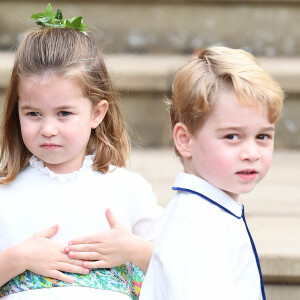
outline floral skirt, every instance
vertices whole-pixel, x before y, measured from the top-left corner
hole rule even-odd
[[[117,267],[106,269],[96,269],[90,270],[89,274],[85,275],[65,273],[75,278],[75,281],[71,284],[61,281],[41,276],[29,271],[26,271],[12,279],[0,288],[0,298],[11,294],[35,289],[48,288],[72,286],[80,286],[113,291],[123,293],[131,297],[131,299],[136,300],[139,298],[140,289],[144,278],[142,271],[134,265],[127,263]]]

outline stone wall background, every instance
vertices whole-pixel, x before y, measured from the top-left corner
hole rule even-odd
[[[122,56],[120,64],[124,67],[113,71],[113,80],[120,93],[124,116],[131,129],[134,147],[171,146],[168,116],[164,102],[165,97],[170,95],[171,83],[177,62],[176,57],[188,57],[199,48],[214,44],[219,44],[235,48],[242,48],[254,54],[261,61],[268,59],[266,69],[281,83],[286,95],[282,116],[277,125],[276,148],[300,148],[300,0],[265,0],[261,1],[253,0],[244,1],[234,0],[207,1],[201,0],[102,0],[72,1],[59,0],[51,2],[54,10],[61,8],[65,18],[82,15],[86,23],[90,26],[91,32],[104,50],[105,54],[113,59]],[[48,1],[31,0],[27,1],[0,0],[0,53],[11,53],[27,29],[36,26],[30,16],[34,13],[44,11]],[[0,109],[1,109],[9,76],[6,56],[0,56]],[[172,67],[162,64],[167,60],[172,60],[173,56],[175,62]]]
[[[243,48],[259,56],[295,56],[300,55],[300,1],[238,1],[164,0],[160,1],[140,0],[84,1],[64,1],[60,0],[51,2],[54,9],[61,8],[65,18],[82,15],[101,44],[110,52],[149,53],[190,53],[196,48],[202,47],[213,44],[221,44],[236,48]],[[33,26],[35,22],[28,17],[33,13],[43,11],[48,1],[2,1],[0,3],[0,49],[11,49],[16,43],[22,32]]]

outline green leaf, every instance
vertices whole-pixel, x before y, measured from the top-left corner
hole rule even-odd
[[[71,23],[77,18],[75,17],[69,19],[65,20],[70,22],[68,23]]]
[[[59,7],[55,16],[55,19],[57,19],[61,21],[63,20],[63,17],[62,12],[60,8]]]
[[[45,17],[45,13],[35,13],[37,14],[33,14],[30,18],[34,19],[38,19],[44,17]]]
[[[50,18],[50,17],[54,15],[55,16],[53,13],[51,4],[49,2],[48,4],[45,11],[45,15]]]
[[[78,17],[76,18],[72,21],[71,22],[72,26],[76,27],[80,27],[82,21],[82,17]]]
[[[65,28],[69,28],[77,30],[82,32],[89,26],[86,24],[82,23],[82,17],[74,17],[63,21],[63,17],[62,12],[60,8],[56,10],[58,11],[54,15],[51,4],[49,2],[46,8],[44,13],[37,13],[32,15],[31,18],[37,20],[36,23],[41,26],[46,27]]]
[[[41,17],[43,18],[39,18],[38,21],[45,22],[49,22],[50,21],[48,17]]]
[[[52,7],[51,3],[48,3],[45,10],[46,13],[52,13]]]

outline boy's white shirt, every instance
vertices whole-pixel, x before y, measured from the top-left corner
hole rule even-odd
[[[190,192],[178,191],[167,207],[155,244],[154,251],[146,277],[142,287],[140,300],[194,300],[198,299],[211,300],[257,300],[262,299],[259,273],[249,237],[242,217],[242,205],[236,202],[225,193],[198,177],[183,172],[177,175],[174,187],[195,191],[204,195],[231,212],[235,217],[212,203]]]

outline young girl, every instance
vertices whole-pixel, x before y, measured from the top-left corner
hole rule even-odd
[[[129,154],[129,143],[116,97],[100,51],[95,42],[89,35],[73,28],[54,28],[46,27],[29,31],[17,49],[13,70],[4,109],[3,125],[1,129],[0,178],[0,297],[7,299],[128,299],[137,297],[143,275],[134,264],[144,271],[147,269],[152,251],[152,244],[162,211],[156,204],[156,199],[149,184],[140,176],[123,169]]]

